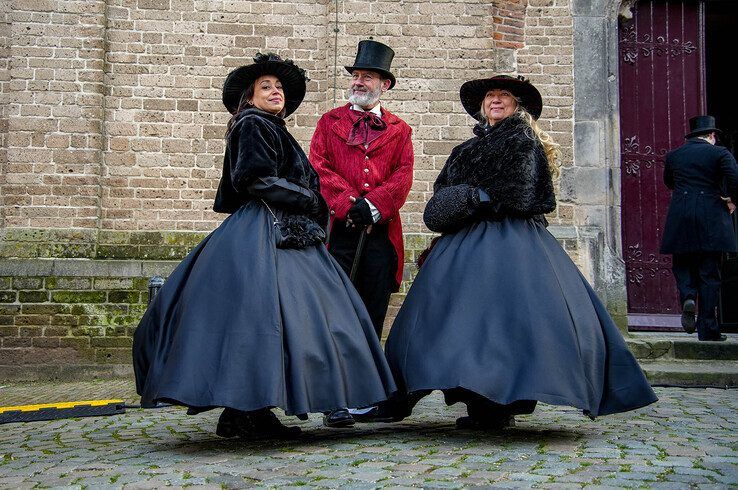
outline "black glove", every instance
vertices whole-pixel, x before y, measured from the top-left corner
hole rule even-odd
[[[324,199],[320,194],[314,192],[313,195],[314,198],[312,202],[307,211],[309,216],[315,220],[321,227],[326,228],[329,216],[328,212],[328,208],[327,204]]]
[[[474,208],[479,212],[498,213],[502,210],[502,204],[498,201],[493,200],[489,194],[481,186],[474,191],[472,199]]]
[[[488,207],[492,204],[491,199],[489,195],[483,188],[478,188],[473,191],[472,198],[473,206],[477,208],[483,208]]]
[[[359,198],[350,209],[347,214],[347,218],[355,225],[362,225],[360,226],[370,225],[374,223],[371,211],[368,204],[364,198]]]

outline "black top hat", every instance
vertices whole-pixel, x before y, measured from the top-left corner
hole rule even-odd
[[[690,133],[684,136],[687,139],[714,132],[720,133],[721,131],[715,127],[715,118],[708,115],[699,115],[701,116],[696,116],[689,119]]]
[[[350,73],[357,69],[375,71],[391,82],[389,88],[393,88],[396,82],[394,75],[390,72],[390,68],[394,55],[394,51],[388,46],[376,41],[370,40],[361,40],[358,45],[358,49],[355,61],[353,66],[345,66],[345,69]]]
[[[542,98],[540,92],[527,80],[523,76],[514,77],[507,75],[498,75],[490,78],[473,80],[465,82],[460,89],[460,98],[463,106],[469,115],[483,122],[484,116],[480,111],[482,102],[489,90],[496,89],[502,89],[509,90],[513,95],[519,99],[521,104],[534,119],[538,119],[542,111]]]
[[[307,76],[305,70],[299,68],[291,59],[284,59],[273,53],[258,53],[254,58],[254,64],[239,67],[228,74],[223,85],[222,101],[231,114],[235,114],[238,109],[243,92],[259,77],[265,75],[275,75],[280,81],[284,90],[285,100],[285,117],[290,115],[298,108],[305,96]]]

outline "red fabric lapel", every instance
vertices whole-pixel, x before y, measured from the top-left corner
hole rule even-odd
[[[382,108],[382,114],[383,118],[387,124],[387,128],[373,141],[368,146],[367,151],[373,150],[383,145],[388,141],[390,141],[391,137],[400,131],[398,124],[400,120],[390,112]]]

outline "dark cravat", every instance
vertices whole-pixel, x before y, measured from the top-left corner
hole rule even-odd
[[[353,124],[349,135],[347,143],[352,146],[361,145],[368,145],[377,138],[387,128],[386,124],[380,117],[370,111],[362,112],[351,109],[349,112]]]

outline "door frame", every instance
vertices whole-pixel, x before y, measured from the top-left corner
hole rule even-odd
[[[627,332],[629,324],[633,330],[646,324],[661,330],[681,330],[679,315],[628,315],[624,253],[622,245],[621,214],[621,154],[620,150],[619,63],[618,37],[620,17],[632,17],[631,9],[638,0],[572,0],[574,73],[574,168],[584,168],[601,173],[607,184],[606,194],[601,202],[575,202],[583,211],[575,224],[580,235],[580,246],[589,251],[593,285],[622,331]],[[706,0],[700,0],[700,15],[704,17],[704,4]],[[704,94],[705,78],[703,65],[702,87]],[[704,113],[705,97],[700,103]],[[704,47],[704,29],[701,34]]]

